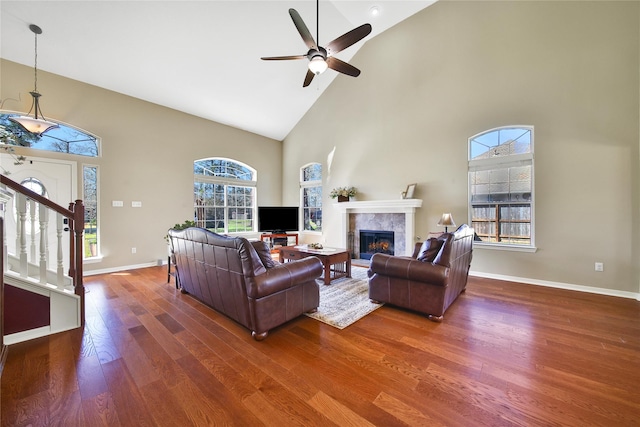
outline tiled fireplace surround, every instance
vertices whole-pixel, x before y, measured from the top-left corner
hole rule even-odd
[[[336,203],[332,205],[340,212],[340,247],[351,248],[348,236],[351,231],[354,237],[353,248],[355,248],[355,257],[359,259],[359,230],[381,230],[394,232],[395,248],[395,255],[412,255],[415,239],[415,210],[422,206],[422,199],[401,199],[397,200],[357,201]]]

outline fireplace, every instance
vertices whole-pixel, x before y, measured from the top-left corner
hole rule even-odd
[[[382,253],[392,255],[394,254],[394,231],[366,230],[360,230],[359,235],[360,239],[360,259],[370,259],[376,253]]]
[[[336,235],[336,240],[331,243],[342,248],[347,248],[350,242],[349,235],[353,236],[354,244],[354,251],[360,247],[358,242],[360,229],[393,230],[396,237],[394,244],[394,255],[411,255],[416,242],[415,227],[415,217],[416,209],[422,207],[422,199],[395,199],[393,200],[358,201],[334,203],[334,207],[339,215],[339,231]],[[378,215],[387,215],[390,214],[401,214],[399,222],[393,219],[389,223],[389,217],[378,217]],[[356,218],[368,216],[364,214],[373,214],[374,217],[360,223]],[[355,235],[349,233],[355,231]]]

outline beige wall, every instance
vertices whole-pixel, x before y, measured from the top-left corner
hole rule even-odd
[[[41,102],[42,109],[47,118],[71,124],[99,136],[102,142],[102,158],[75,156],[80,174],[83,162],[99,165],[100,193],[100,210],[102,262],[84,266],[86,271],[109,269],[152,263],[160,259],[166,259],[166,244],[164,239],[167,229],[176,223],[193,218],[193,160],[201,158],[215,156],[231,158],[245,163],[258,170],[258,204],[275,205],[281,203],[282,161],[282,143],[250,133],[89,85],[38,70],[38,87],[43,96]],[[22,103],[7,100],[3,108],[18,111],[27,111],[31,105],[28,91],[32,89],[33,80],[32,68],[3,60],[1,64],[0,99],[22,97]],[[123,200],[124,208],[111,208],[111,200]],[[131,208],[131,201],[142,201],[142,208]],[[42,156],[43,152],[34,151],[33,156]],[[136,247],[136,254],[131,253],[131,247]]]
[[[418,182],[416,197],[425,200],[417,215],[417,235],[425,237],[429,231],[440,229],[435,225],[442,212],[451,211],[458,224],[467,221],[467,137],[503,125],[535,125],[536,254],[475,249],[472,270],[476,272],[632,292],[640,291],[640,206],[639,143],[640,14],[638,2],[482,2],[441,1],[367,43],[350,62],[363,71],[357,79],[340,75],[284,141],[284,202],[294,203],[298,196],[298,167],[314,160],[325,166],[324,242],[336,244],[337,213],[327,195],[332,187],[348,185],[359,187],[358,200],[396,199],[409,183]],[[595,273],[594,261],[604,261],[605,272]]]

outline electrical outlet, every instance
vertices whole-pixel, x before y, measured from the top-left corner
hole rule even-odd
[[[134,254],[136,253],[136,248],[134,247],[131,248],[131,253]]]
[[[595,262],[595,271],[602,272],[604,271],[604,264],[601,262]]]

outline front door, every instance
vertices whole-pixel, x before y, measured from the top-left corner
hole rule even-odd
[[[70,203],[76,199],[77,179],[77,163],[68,161],[33,157],[29,156],[21,165],[15,165],[15,158],[9,154],[1,153],[0,158],[0,171],[10,179],[33,190],[65,208],[68,208]],[[17,219],[16,202],[14,198],[8,205],[5,212],[6,238],[7,249],[10,254],[18,254],[16,241]],[[47,258],[49,269],[56,269],[55,258],[57,251],[56,214],[50,213],[49,220],[50,224],[47,230],[48,253]],[[31,219],[28,214],[26,227],[27,237],[27,253],[33,254],[35,251],[35,259],[30,255],[30,262],[37,262],[40,237],[39,223],[31,228]],[[63,232],[62,238],[63,252],[68,259],[69,232]],[[64,258],[64,272],[68,271],[69,265],[69,260]]]

